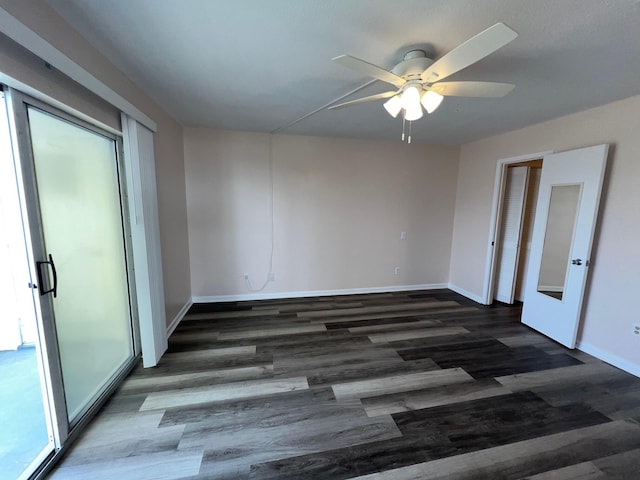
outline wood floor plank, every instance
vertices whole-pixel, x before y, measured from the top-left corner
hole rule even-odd
[[[214,409],[209,404],[169,409],[165,411],[160,423],[160,427],[188,424],[210,424],[221,430],[242,428],[246,426],[250,427],[264,423],[271,425],[280,423],[284,424],[290,421],[299,421],[310,415],[318,415],[327,408],[336,408],[335,397],[330,387],[311,387],[307,389],[289,392],[285,395],[255,397],[246,399],[234,400],[216,404]],[[359,399],[351,402],[340,402],[340,408],[349,408],[353,405],[359,406]]]
[[[140,411],[171,408],[193,405],[202,403],[217,402],[250,397],[282,393],[309,388],[306,377],[294,377],[278,379],[246,381],[206,387],[199,387],[150,393],[142,405]]]
[[[256,354],[256,345],[249,345],[247,346],[230,347],[220,348],[213,348],[174,353],[167,353],[162,358],[163,363],[175,362],[173,363],[206,360],[219,357],[228,357],[251,356]]]
[[[470,375],[467,379],[461,375],[459,383],[453,382],[443,386],[436,386],[426,389],[361,399],[362,404],[369,416],[375,416],[428,408],[444,405],[447,405],[508,394],[510,391],[493,380],[489,381],[474,381]]]
[[[371,313],[356,315],[335,316],[338,318],[327,318],[323,317],[315,318],[311,318],[311,323],[319,323],[327,325],[338,323],[364,321],[380,319],[428,317],[430,318],[446,314],[461,314],[467,312],[477,311],[476,307],[469,307],[455,306],[457,307],[439,308],[433,308],[421,313],[411,310],[403,311],[399,312]]]
[[[416,302],[391,304],[376,306],[370,306],[340,309],[331,309],[300,313],[299,316],[310,318],[344,316],[362,314],[369,314],[408,311],[427,311],[430,309],[438,308],[460,306],[456,301],[446,301],[442,302],[434,301],[428,301],[426,302]]]
[[[576,464],[523,478],[523,480],[594,480],[607,478],[606,475],[591,462],[585,462]]]
[[[605,474],[606,478],[615,479],[635,479],[640,478],[640,449],[633,449],[613,455],[603,456],[592,461],[595,466]]]
[[[233,331],[223,332],[218,336],[218,340],[224,340],[249,339],[264,337],[270,337],[297,334],[301,334],[326,331],[326,327],[323,325],[296,325],[298,326],[284,327],[279,327],[263,329],[238,331]]]
[[[463,381],[471,380],[471,377],[464,370],[457,368],[452,369],[431,371],[384,377],[367,380],[333,384],[332,388],[337,399],[362,398],[419,389]]]
[[[580,379],[598,376],[615,374],[616,369],[602,362],[597,364],[583,364],[557,368],[551,370],[537,371],[496,377],[496,380],[503,385],[513,391],[524,390],[529,390],[555,383],[559,383],[574,382]]]
[[[50,480],[85,480],[89,478],[93,480],[134,479],[174,480],[189,477],[198,474],[202,458],[202,452],[173,452],[169,451],[129,457],[101,462],[89,463],[82,465],[63,465],[52,473]]]
[[[352,333],[361,334],[381,332],[392,330],[398,330],[415,328],[430,327],[443,324],[435,320],[421,320],[423,321],[407,322],[387,323],[376,325],[353,327],[348,328],[349,332]]]
[[[170,340],[171,343],[183,343],[194,342],[215,341],[219,335],[219,331],[211,331],[203,332],[199,331],[193,332],[177,330],[171,337]]]
[[[124,393],[134,393],[146,391],[156,391],[160,390],[185,388],[198,386],[204,383],[210,384],[215,383],[228,382],[253,379],[263,377],[269,375],[273,375],[274,369],[273,364],[262,364],[249,366],[224,369],[209,370],[192,373],[177,374],[149,377],[130,377],[124,381],[119,390]]]
[[[374,343],[390,342],[410,339],[452,335],[457,334],[470,333],[465,327],[434,327],[430,328],[412,330],[408,330],[396,332],[390,332],[373,334],[369,335],[369,339]]]

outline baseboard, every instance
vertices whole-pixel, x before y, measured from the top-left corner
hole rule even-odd
[[[618,368],[638,377],[640,377],[640,365],[634,363],[587,343],[578,341],[576,347],[576,348],[601,360]]]
[[[167,327],[167,338],[170,337],[180,322],[184,317],[194,302],[191,297],[185,304]]]
[[[404,291],[429,290],[449,288],[447,284],[430,284],[412,285],[392,286],[328,290],[297,291],[291,292],[255,293],[228,295],[206,296],[195,296],[191,299],[193,303],[209,303],[238,301],[261,300],[326,296],[348,295],[374,293],[382,293]]]
[[[484,299],[480,296],[463,289],[453,284],[448,284],[447,288],[476,302],[482,304],[484,304]]]

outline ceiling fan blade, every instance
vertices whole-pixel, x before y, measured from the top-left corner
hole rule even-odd
[[[512,84],[491,82],[471,81],[462,81],[460,82],[439,82],[433,85],[430,89],[441,95],[446,96],[477,97],[504,97],[516,86]]]
[[[435,62],[421,74],[422,80],[428,83],[433,83],[441,80],[465,68],[489,55],[515,39],[518,35],[516,32],[502,23],[497,23],[463,43]]]
[[[333,61],[358,72],[396,86],[399,87],[405,84],[406,82],[403,78],[392,73],[380,67],[349,55],[342,55],[332,59]]]
[[[397,91],[389,91],[378,94],[369,96],[346,102],[336,105],[329,107],[330,110],[339,109],[345,107],[356,105],[363,103],[380,99],[389,98],[397,94]]]

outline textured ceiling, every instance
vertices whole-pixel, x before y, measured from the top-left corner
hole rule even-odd
[[[503,99],[446,98],[438,110],[413,124],[413,140],[423,143],[460,144],[640,94],[640,0],[226,0],[48,0],[51,5],[86,38],[184,125],[268,132],[279,129],[369,80],[329,60],[339,54],[350,54],[391,70],[409,49],[420,47],[437,58],[496,22],[503,22],[519,33],[519,38],[490,56],[449,78],[453,80],[477,80],[513,83],[517,87]],[[388,116],[380,101],[335,111],[324,110],[287,129],[283,133],[330,136],[399,139],[402,121]],[[377,82],[349,99],[389,90],[383,82]]]

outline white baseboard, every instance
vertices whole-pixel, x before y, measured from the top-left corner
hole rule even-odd
[[[640,365],[634,363],[587,343],[579,341],[576,346],[576,348],[601,360],[640,378]]]
[[[482,304],[484,304],[484,299],[479,295],[477,295],[473,293],[463,289],[453,284],[448,284],[447,288],[476,302]]]
[[[195,296],[191,299],[193,303],[207,303],[237,301],[259,300],[308,297],[346,295],[374,293],[382,293],[402,291],[431,290],[448,288],[448,284],[431,284],[409,285],[360,288],[350,289],[322,290],[264,293],[255,293],[228,295],[206,296]]]
[[[180,322],[184,317],[194,302],[191,297],[180,310],[168,326],[167,329],[167,338],[170,337]]]

